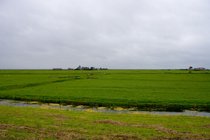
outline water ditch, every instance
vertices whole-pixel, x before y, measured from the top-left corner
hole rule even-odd
[[[121,113],[140,114],[148,114],[167,115],[180,115],[191,116],[195,116],[210,117],[210,112],[204,112],[192,111],[186,110],[182,112],[173,112],[155,111],[140,111],[135,108],[125,108],[117,107],[113,108],[101,107],[92,107],[80,105],[79,106],[69,105],[63,105],[51,103],[47,103],[33,102],[22,101],[8,100],[0,99],[0,105],[8,106],[27,107],[41,108],[50,109],[68,110],[71,111],[79,111],[96,112],[115,113]]]

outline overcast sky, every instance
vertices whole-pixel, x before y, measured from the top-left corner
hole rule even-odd
[[[59,67],[66,68],[71,67],[73,68],[79,65],[88,66],[133,69],[137,68],[141,69],[158,68],[187,68],[191,65],[195,67],[203,67],[210,68],[210,0],[0,0],[0,69],[27,68],[48,68]]]

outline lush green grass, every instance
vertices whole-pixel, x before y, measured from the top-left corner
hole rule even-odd
[[[184,109],[190,109],[210,111],[210,71],[194,71],[190,74],[184,70],[115,70],[93,71],[63,71],[41,70],[0,70],[0,98],[5,99],[28,100],[34,100],[44,102],[51,102],[71,104],[80,104],[94,106],[114,106],[133,107],[137,107],[142,110],[157,110],[180,111]]]
[[[141,114],[116,114],[104,113],[88,112],[70,111],[47,109],[43,109],[23,107],[16,107],[0,106],[0,140],[25,139],[93,139],[121,139],[151,139],[155,140],[170,139],[199,139],[206,140],[210,138],[210,118],[206,117],[173,116],[169,116]]]

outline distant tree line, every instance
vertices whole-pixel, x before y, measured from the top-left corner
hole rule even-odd
[[[77,70],[108,70],[108,68],[98,68],[92,67],[88,67],[80,66],[80,65],[76,68],[74,69]]]
[[[189,70],[193,70],[197,71],[208,70],[206,68],[202,67],[198,67],[194,68],[191,66],[187,69]]]
[[[100,67],[101,68],[91,67],[87,67],[81,66],[79,65],[78,67],[74,68],[69,68],[66,70],[108,70],[108,68],[104,68]],[[53,70],[63,70],[65,69],[59,68],[53,68]]]

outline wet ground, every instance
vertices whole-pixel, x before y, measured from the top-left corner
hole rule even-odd
[[[67,105],[63,105],[51,103],[47,103],[31,102],[22,101],[8,100],[0,100],[0,105],[12,106],[27,107],[43,108],[50,109],[70,110],[79,111],[98,112],[117,113],[121,113],[146,114],[150,114],[169,115],[180,115],[193,116],[197,116],[210,117],[210,113],[209,112],[205,112],[191,111],[187,110],[182,112],[173,112],[155,111],[139,111],[135,108],[125,108],[117,107],[113,108],[101,107],[92,107],[84,106],[80,105],[80,106]]]

